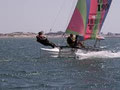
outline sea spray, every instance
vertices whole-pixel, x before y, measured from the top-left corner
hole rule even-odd
[[[86,52],[81,50],[79,51],[78,49],[78,52],[76,54],[76,59],[80,59],[80,60],[84,59],[93,58],[120,58],[120,50],[119,52],[107,51],[108,50],[102,51],[95,51],[89,52],[91,51]]]

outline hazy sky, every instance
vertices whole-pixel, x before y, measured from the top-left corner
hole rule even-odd
[[[52,31],[61,31],[59,30],[65,31],[66,28],[69,21],[74,8],[77,0],[0,0],[0,33],[18,32],[20,31],[25,32],[38,32],[42,30],[47,32],[51,30],[49,29],[52,29]],[[113,0],[110,10],[103,27],[102,30],[104,33],[111,32],[120,33],[120,22],[119,24],[120,18],[120,0]]]

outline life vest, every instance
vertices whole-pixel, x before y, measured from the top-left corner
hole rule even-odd
[[[49,42],[46,37],[44,37],[36,36],[37,42],[38,42],[45,45]]]

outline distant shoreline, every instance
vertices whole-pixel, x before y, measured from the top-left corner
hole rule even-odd
[[[36,38],[36,34],[35,36],[0,36],[0,38]],[[51,38],[59,38],[63,36],[61,35],[52,36],[46,35],[46,36],[46,37]]]
[[[36,36],[0,36],[0,38],[36,38]],[[46,35],[47,38],[60,38],[64,36],[60,35],[52,36]],[[106,38],[120,38],[120,36],[103,36]]]
[[[10,33],[4,34],[0,33],[0,38],[36,38],[37,34],[38,33],[26,32],[27,33],[21,32],[12,32],[14,33]],[[60,32],[55,32],[57,33],[53,32],[48,33],[44,34],[47,36],[45,37],[52,38],[58,38],[63,37],[64,33],[65,32],[58,31]],[[114,33],[116,34],[112,33],[109,33],[105,34],[101,33],[101,37],[102,36],[106,38],[120,38],[120,34],[118,33]]]

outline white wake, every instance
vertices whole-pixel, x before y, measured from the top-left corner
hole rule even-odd
[[[80,50],[79,49],[76,53],[76,57],[77,59],[81,59],[94,58],[120,58],[120,52],[104,51],[90,51],[92,52],[88,51],[90,52],[85,51],[87,52]]]

